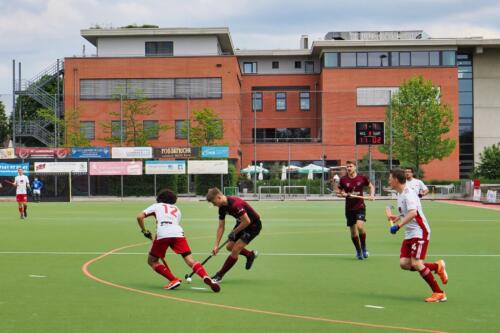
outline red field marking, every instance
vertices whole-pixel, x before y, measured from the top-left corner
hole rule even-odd
[[[195,300],[176,297],[137,289],[121,285],[102,279],[89,272],[89,266],[98,261],[112,254],[125,249],[145,244],[147,243],[138,243],[114,249],[84,263],[81,269],[84,274],[91,279],[103,284],[116,288],[125,290],[145,295],[166,299],[193,304],[208,306],[228,310],[232,310],[282,317],[324,322],[336,324],[342,324],[362,327],[377,328],[390,330],[394,330],[414,332],[435,333],[449,333],[449,332],[425,329],[377,324],[351,321],[339,320],[327,318],[293,314],[284,313],[262,310],[251,308],[239,307]]]
[[[500,210],[500,205],[496,204],[484,204],[480,202],[465,201],[457,200],[441,200],[438,202],[443,202],[449,204],[465,206],[470,207],[480,208],[494,210]]]

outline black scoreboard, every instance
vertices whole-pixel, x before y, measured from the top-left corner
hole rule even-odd
[[[356,145],[380,145],[384,144],[384,122],[356,122]]]

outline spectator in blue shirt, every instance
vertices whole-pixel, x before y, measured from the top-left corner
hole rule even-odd
[[[34,199],[36,202],[40,202],[41,194],[41,190],[43,187],[43,183],[44,182],[40,181],[36,176],[32,184],[33,194]]]

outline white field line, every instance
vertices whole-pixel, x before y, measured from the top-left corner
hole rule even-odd
[[[380,309],[384,309],[384,308],[383,306],[369,305],[365,305],[365,307],[369,308]]]
[[[38,275],[30,274],[29,277],[34,278],[46,278],[47,276],[42,275]]]
[[[108,252],[67,252],[45,251],[0,251],[0,255],[102,255]],[[355,256],[351,253],[265,253],[259,252],[259,256],[302,256],[311,257],[318,256],[318,257]],[[433,257],[500,257],[500,254],[434,254],[426,256]],[[145,255],[148,253],[146,252],[130,252],[112,253],[109,255]],[[374,254],[370,253],[370,256],[377,257],[399,257],[399,254]],[[192,253],[195,255],[209,255],[209,253]],[[174,256],[174,253],[167,253],[167,255]]]

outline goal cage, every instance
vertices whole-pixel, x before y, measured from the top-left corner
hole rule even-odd
[[[283,200],[282,191],[282,190],[281,186],[259,186],[258,189],[258,196],[259,200]]]
[[[287,199],[300,199],[302,200],[307,199],[307,186],[283,186],[284,192],[284,198]]]
[[[239,196],[239,191],[238,187],[224,187],[223,190],[223,194],[227,196],[227,195],[232,196]]]

